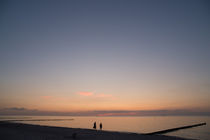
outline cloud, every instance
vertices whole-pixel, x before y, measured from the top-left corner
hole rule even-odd
[[[95,98],[108,99],[116,99],[112,96],[114,95],[101,93],[97,94],[99,93],[94,94],[93,92],[78,92],[77,94],[81,95],[82,96],[90,96]]]
[[[11,108],[7,108],[8,110],[17,111],[23,111],[27,109],[23,108],[20,108],[15,107]]]
[[[35,115],[40,111],[33,109],[29,109],[23,108],[13,107],[11,108],[6,108],[0,109],[0,115]]]
[[[91,92],[80,92],[77,94],[84,96],[93,96],[95,94]]]

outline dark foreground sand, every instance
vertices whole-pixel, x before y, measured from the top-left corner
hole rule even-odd
[[[79,140],[187,140],[183,138],[174,137],[159,135],[147,135],[132,133],[115,132],[86,129],[71,128],[57,127],[42,126],[36,125],[32,125],[19,123],[5,122],[0,122],[0,139],[3,140],[70,140],[74,139]]]

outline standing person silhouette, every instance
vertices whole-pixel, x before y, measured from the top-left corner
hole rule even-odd
[[[94,122],[93,128],[96,129],[96,122]]]
[[[100,123],[100,130],[102,130],[102,123]]]

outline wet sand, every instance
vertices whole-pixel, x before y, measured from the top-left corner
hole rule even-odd
[[[79,140],[187,140],[187,139],[176,137],[160,135],[148,135],[133,133],[120,132],[108,131],[104,131],[88,129],[72,128],[58,127],[44,126],[27,124],[11,122],[2,122],[4,121],[0,122],[0,136],[1,140],[70,140],[74,139]]]

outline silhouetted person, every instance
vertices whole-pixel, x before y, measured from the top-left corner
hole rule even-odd
[[[73,139],[76,139],[77,133],[73,133],[72,136]]]
[[[94,122],[93,128],[96,129],[96,122]]]
[[[100,123],[100,130],[102,130],[102,123]]]

